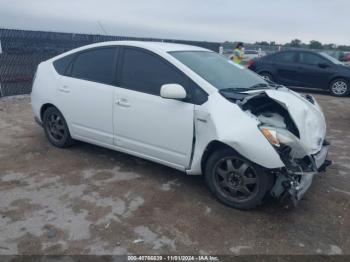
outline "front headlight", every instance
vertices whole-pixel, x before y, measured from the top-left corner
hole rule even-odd
[[[272,128],[273,127],[263,127],[265,126],[261,127],[261,130],[263,134],[271,144],[277,147],[281,146],[280,145],[280,142],[277,136],[277,130]]]
[[[278,128],[270,126],[265,126],[263,125],[259,127],[262,133],[266,138],[273,146],[277,148],[281,147],[281,145],[285,145],[289,146],[292,150],[292,155],[295,157],[303,158],[306,154],[306,150],[300,142],[299,138],[298,138],[293,134],[287,130],[282,128]]]

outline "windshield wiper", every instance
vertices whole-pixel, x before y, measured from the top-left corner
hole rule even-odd
[[[251,91],[255,89],[270,89],[270,87],[274,87],[274,85],[273,84],[259,83],[248,88],[232,87],[220,89],[220,92],[242,92]]]
[[[249,89],[269,89],[269,85],[264,83],[258,83],[260,84],[256,84],[250,87]]]
[[[229,87],[231,88],[227,88],[219,89],[220,92],[245,92],[250,90],[250,88],[243,88],[233,87]]]
[[[250,90],[247,88],[236,88],[232,87],[234,88],[228,88],[220,89],[219,92],[222,96],[234,102],[238,100],[241,100],[245,98],[249,94],[243,93]]]

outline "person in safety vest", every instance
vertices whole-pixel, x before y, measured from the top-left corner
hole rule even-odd
[[[244,52],[244,46],[242,42],[238,42],[240,43],[237,43],[235,50],[234,48],[232,59],[235,63],[240,64],[241,64],[242,60],[243,60]]]

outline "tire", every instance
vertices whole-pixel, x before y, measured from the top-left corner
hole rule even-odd
[[[71,137],[67,124],[64,117],[58,109],[54,107],[50,107],[44,112],[43,117],[43,126],[46,136],[50,143],[56,147],[61,148],[65,148],[71,146],[74,142],[74,141]]]
[[[205,171],[205,181],[210,190],[217,199],[224,204],[230,207],[247,210],[254,208],[262,203],[262,201],[268,191],[272,188],[273,182],[273,176],[265,172],[263,168],[243,158],[233,150],[226,148],[214,152],[209,158],[206,164]]]
[[[266,72],[263,72],[259,73],[260,76],[264,78],[264,79],[269,81],[273,81],[273,77],[270,73]]]
[[[330,93],[334,96],[341,97],[346,96],[349,94],[350,90],[349,82],[346,80],[342,78],[337,78],[330,83],[329,87]]]

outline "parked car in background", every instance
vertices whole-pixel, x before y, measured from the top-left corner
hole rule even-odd
[[[250,61],[249,60],[262,57],[266,55],[266,53],[264,51],[260,50],[245,50],[244,53],[244,60]]]
[[[348,65],[350,64],[350,52],[346,52],[348,53],[345,53],[341,56],[339,60]]]
[[[266,52],[259,50],[245,50],[244,53],[243,57],[242,64],[245,65],[249,63],[249,61],[262,57],[266,55]],[[233,58],[233,55],[230,55],[230,60],[234,59]]]
[[[311,96],[305,97],[283,87],[272,85],[256,74],[210,50],[192,46],[164,43],[132,42],[123,41],[93,44],[66,53],[39,64],[30,98],[36,121],[42,125],[51,144],[57,147],[71,146],[74,140],[79,140],[144,158],[174,168],[192,175],[204,174],[208,187],[221,202],[234,208],[248,209],[260,204],[267,193],[277,198],[283,197],[290,198],[294,203],[300,200],[310,186],[314,175],[330,164],[326,159],[329,145],[325,139],[326,125],[323,113],[315,99]]]
[[[287,51],[281,51],[250,62],[248,68],[264,77],[264,78],[283,85],[289,86],[313,88],[328,90],[335,96],[345,96],[349,94],[350,90],[350,68],[338,60],[323,52],[316,52],[308,50],[289,50]]]

